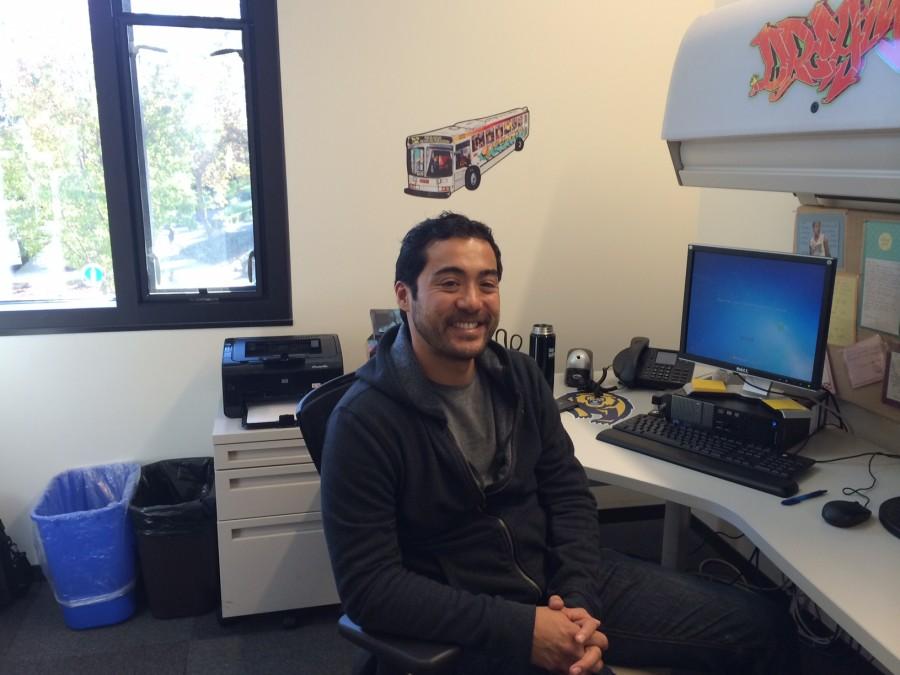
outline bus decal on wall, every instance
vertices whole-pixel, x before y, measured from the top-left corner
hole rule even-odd
[[[407,194],[421,197],[446,198],[463,186],[470,190],[476,190],[481,182],[481,175],[511,153],[523,150],[525,139],[529,136],[530,118],[528,107],[521,107],[490,116],[463,121],[432,131],[408,136],[406,140],[406,155],[408,186],[403,190]]]

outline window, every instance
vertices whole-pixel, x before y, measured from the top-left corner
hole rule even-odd
[[[425,171],[424,162],[424,148],[420,147],[414,147],[409,149],[409,164],[408,173],[418,176],[424,176]]]
[[[40,3],[13,3],[0,17],[0,33],[7,44],[0,54],[0,334],[291,324],[286,189],[275,0],[46,0]]]
[[[456,168],[462,168],[467,167],[471,164],[470,147],[469,141],[465,141],[464,143],[457,144],[456,149]]]
[[[429,159],[427,176],[433,178],[447,177],[452,176],[452,161],[450,149],[428,149]]]

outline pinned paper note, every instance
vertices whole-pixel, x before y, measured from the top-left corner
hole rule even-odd
[[[859,279],[858,275],[838,271],[835,282],[831,310],[828,338],[828,344],[845,347],[853,344],[856,340],[856,324],[858,285]]]
[[[884,377],[885,357],[883,346],[883,341],[880,335],[875,335],[844,349],[843,356],[851,386],[854,389],[881,381]]]
[[[900,334],[900,223],[888,222],[866,221],[864,256],[864,274],[860,326],[896,335]]]
[[[696,392],[713,392],[724,393],[728,390],[724,381],[700,378],[693,378],[691,382],[692,390]]]
[[[883,402],[890,405],[900,407],[900,345],[888,353],[887,357],[888,363],[886,371],[883,393]]]

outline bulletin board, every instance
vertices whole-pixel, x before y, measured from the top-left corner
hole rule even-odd
[[[900,268],[900,214],[800,206],[795,220],[794,251],[808,255],[813,248],[821,252],[826,245],[821,238],[826,238],[829,252],[833,256],[839,251],[840,259],[828,341],[828,357],[837,397],[900,423],[900,407],[885,402],[885,379],[853,388],[846,363],[845,352],[866,344],[877,343],[879,335],[884,355],[900,349],[900,319],[893,321],[900,302],[900,284],[893,284],[894,276]],[[819,222],[815,229],[813,233],[813,222]]]

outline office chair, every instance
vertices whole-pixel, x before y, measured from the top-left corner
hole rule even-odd
[[[367,664],[356,675],[441,675],[451,672],[461,650],[458,646],[366,632],[346,615],[341,615],[338,624],[339,635],[374,655],[374,661]],[[296,414],[297,421],[306,446],[312,458],[317,471],[321,471],[321,460],[328,418],[342,397],[357,379],[355,373],[348,373],[325,383],[307,394],[298,404]],[[616,675],[663,675],[670,671],[657,669],[643,670],[614,666]]]
[[[338,633],[374,656],[356,675],[398,675],[402,674],[419,675],[442,675],[450,672],[460,650],[458,646],[366,632],[345,614],[338,621]],[[321,472],[321,460],[328,418],[342,397],[357,379],[355,373],[348,373],[325,383],[307,394],[297,406],[296,417],[303,439],[317,470]]]

